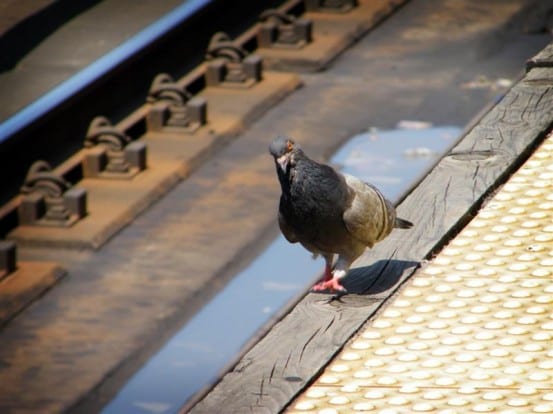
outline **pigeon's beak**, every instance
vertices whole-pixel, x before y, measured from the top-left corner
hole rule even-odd
[[[289,154],[286,154],[276,158],[276,161],[282,171],[282,172],[286,174],[289,161]]]

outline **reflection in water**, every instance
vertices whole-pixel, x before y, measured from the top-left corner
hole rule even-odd
[[[219,373],[232,359],[251,336],[267,322],[276,311],[314,282],[322,268],[322,262],[312,260],[310,255],[301,248],[290,244],[281,237],[275,241],[243,271],[239,274],[197,314],[143,367],[131,379],[109,405],[104,408],[103,413],[153,413],[162,414],[175,412],[196,392],[215,379]]]
[[[283,237],[279,237],[243,271],[239,274],[196,315],[155,355],[138,371],[103,410],[103,414],[142,413],[164,414],[176,412],[192,395],[216,379],[221,370],[228,364],[246,342],[283,306],[294,297],[311,286],[323,268],[323,260],[312,260],[310,254],[300,246],[289,244]],[[343,171],[357,176],[375,185],[391,200],[396,200],[456,139],[461,131],[458,127],[432,127],[426,123],[404,122],[401,128],[389,131],[371,130],[353,137],[329,161],[340,167]]]
[[[342,171],[357,176],[362,179],[373,184],[382,191],[387,198],[394,202],[402,194],[415,179],[419,178],[458,137],[461,131],[459,127],[430,127],[430,124],[411,121],[403,121],[399,125],[409,127],[381,131],[374,129],[355,136],[337,151],[330,161],[340,167]]]

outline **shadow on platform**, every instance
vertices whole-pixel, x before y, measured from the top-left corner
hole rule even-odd
[[[405,278],[406,273],[412,274],[420,264],[420,262],[392,259],[380,260],[369,266],[362,267],[351,269],[343,281],[343,285],[347,289],[348,293],[363,295],[374,295],[389,291],[392,288],[399,282]]]

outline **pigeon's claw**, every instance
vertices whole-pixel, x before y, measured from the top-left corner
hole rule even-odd
[[[335,278],[331,278],[330,280],[323,281],[316,284],[312,287],[311,291],[316,292],[328,291],[333,292],[338,292],[347,293],[347,290],[340,284],[339,279]]]

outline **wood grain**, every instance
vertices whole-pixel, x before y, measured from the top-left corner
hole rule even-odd
[[[553,42],[533,57],[527,61],[526,67],[527,71],[537,67],[549,67],[553,66]]]
[[[343,283],[353,293],[335,301],[330,295],[308,294],[260,341],[255,345],[203,400],[190,409],[191,413],[270,413],[282,411],[317,375],[342,346],[403,282],[414,273],[418,262],[427,258],[436,251],[471,218],[485,200],[528,156],[543,139],[553,120],[553,69],[536,68],[529,71],[526,76],[509,91],[502,100],[485,115],[398,206],[399,215],[415,223],[415,227],[409,231],[395,230],[390,237],[362,256]]]

